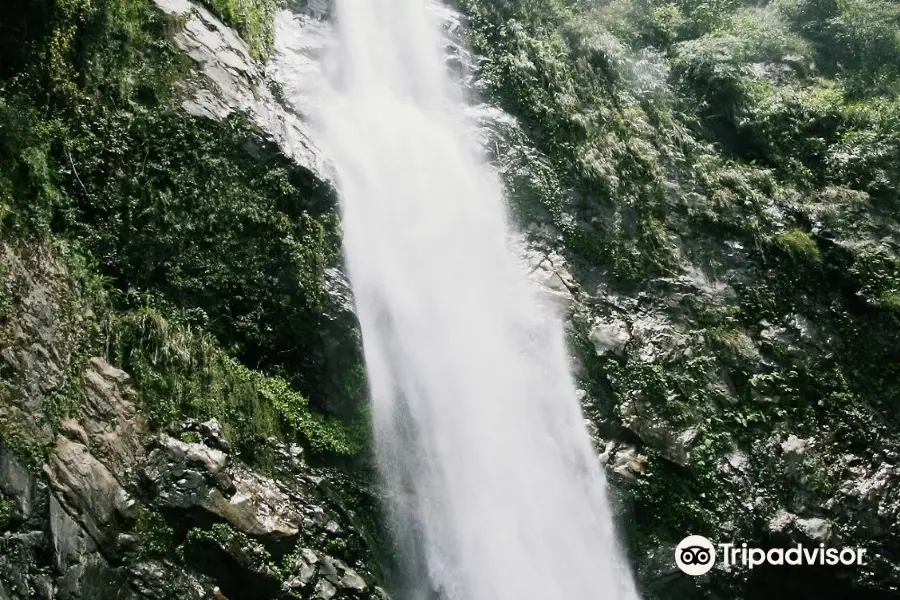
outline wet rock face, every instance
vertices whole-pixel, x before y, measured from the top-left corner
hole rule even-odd
[[[184,21],[173,38],[177,45],[195,63],[195,70],[184,84],[190,94],[182,106],[189,113],[198,117],[221,120],[236,112],[244,114],[278,145],[283,152],[320,181],[330,181],[330,166],[321,151],[313,141],[303,117],[279,101],[268,84],[265,69],[250,56],[249,45],[201,4],[185,0],[153,0],[157,7],[164,12]]]
[[[218,422],[186,419],[165,432],[151,432],[128,374],[99,357],[82,356],[83,340],[69,331],[70,323],[92,319],[87,301],[67,278],[66,268],[49,253],[34,252],[30,261],[5,246],[5,278],[16,290],[16,304],[0,330],[5,349],[0,395],[0,600],[197,600],[222,597],[230,600],[387,598],[373,573],[370,549],[332,489],[333,473],[304,466],[302,447],[275,442],[271,475],[259,473],[236,457]],[[38,370],[60,376],[41,379]]]

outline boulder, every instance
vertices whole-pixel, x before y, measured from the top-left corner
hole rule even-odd
[[[590,333],[590,339],[598,356],[603,356],[608,354],[617,355],[622,355],[628,342],[632,339],[631,329],[627,323],[623,320],[614,318],[614,319],[600,321],[593,327]]]

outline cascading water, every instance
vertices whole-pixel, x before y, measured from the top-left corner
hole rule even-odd
[[[442,51],[443,36],[428,0],[336,0],[337,39],[330,58],[336,68],[332,91],[316,115],[322,144],[335,165],[342,200],[345,252],[362,329],[372,396],[377,457],[387,491],[396,541],[411,577],[399,600],[420,600],[436,593],[447,600],[623,600],[636,598],[630,575],[619,557],[601,471],[582,418],[570,373],[561,322],[541,302],[509,244],[509,228],[501,185],[473,148],[474,138],[463,116],[464,103],[445,67]]]

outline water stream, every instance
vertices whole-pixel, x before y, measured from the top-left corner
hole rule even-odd
[[[373,404],[377,460],[389,498],[390,519],[407,578],[395,595],[400,600],[440,597],[449,600],[633,600],[637,596],[618,550],[606,499],[604,478],[586,430],[570,372],[562,325],[541,300],[510,244],[511,229],[501,185],[482,157],[464,113],[464,99],[445,62],[438,6],[425,0],[336,0],[336,35],[325,63],[331,91],[315,110],[320,144],[334,164],[342,205],[345,251],[363,336]]]

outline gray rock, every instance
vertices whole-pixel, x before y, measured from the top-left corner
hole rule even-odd
[[[574,304],[574,297],[570,289],[573,279],[563,259],[557,255],[547,256],[539,252],[531,269],[530,278],[538,285],[547,306],[564,318]]]
[[[228,455],[224,452],[199,443],[182,442],[168,436],[161,436],[160,442],[172,461],[182,463],[189,467],[195,467],[211,475],[217,475],[228,464]]]
[[[607,455],[606,461],[609,465],[613,473],[631,480],[635,479],[639,476],[644,474],[647,460],[647,457],[639,453],[636,448],[627,446],[620,446],[611,458]]]
[[[133,596],[121,572],[117,569],[111,568],[90,535],[72,518],[55,498],[51,498],[50,507],[50,529],[56,569],[61,575],[57,581],[59,599],[78,600],[89,597],[105,600],[125,600]]]
[[[349,589],[358,592],[364,592],[368,587],[364,579],[360,575],[350,568],[346,568],[338,584],[340,588]]]
[[[325,579],[320,579],[316,585],[314,597],[312,598],[324,600],[329,600],[335,597],[338,591],[335,585]]]
[[[793,540],[809,544],[817,544],[822,543],[827,545],[835,539],[834,525],[828,520],[816,517],[802,518],[783,509],[779,509],[767,525],[770,532],[780,534]]]
[[[811,443],[807,440],[801,439],[792,434],[781,444],[781,448],[786,457],[798,457],[805,454]]]
[[[635,397],[622,403],[619,407],[622,424],[636,435],[645,443],[660,451],[666,458],[682,466],[687,466],[691,465],[690,446],[697,440],[699,433],[697,427],[690,427],[682,431],[678,431],[666,420],[660,417],[654,407],[644,397]]]
[[[30,520],[34,512],[34,503],[36,499],[36,485],[33,477],[12,452],[4,448],[0,442],[0,493],[5,497],[14,501],[17,505],[17,517],[24,521]]]
[[[78,523],[97,546],[106,549],[114,548],[116,536],[119,532],[118,519],[119,508],[127,494],[110,471],[89,452],[86,446],[60,435],[57,439],[56,449],[45,470],[55,497],[64,511],[72,515],[77,515]]]
[[[810,541],[817,544],[820,543],[828,544],[831,540],[833,536],[833,526],[829,521],[819,518],[813,518],[805,519],[799,518],[795,520],[795,525],[799,531]]]
[[[303,562],[300,567],[299,572],[298,579],[302,587],[306,587],[312,580],[315,576],[317,572],[316,567],[312,564],[305,562]]]
[[[327,556],[322,556],[319,565],[319,572],[321,576],[336,583],[338,579],[338,568],[334,559]]]
[[[205,442],[212,447],[223,452],[230,452],[230,445],[222,432],[221,426],[216,419],[212,419],[199,425],[199,431]]]
[[[630,328],[626,322],[618,319],[600,322],[594,326],[590,333],[590,339],[598,355],[602,356],[609,353],[617,355],[621,355],[624,351],[626,345],[632,338]]]
[[[272,538],[292,538],[298,534],[302,518],[291,506],[291,500],[274,481],[240,468],[225,470],[230,458],[223,452],[198,443],[186,443],[164,435],[159,438],[158,447],[150,455],[145,475],[153,483],[165,505],[182,509],[198,507],[227,522],[238,530],[251,535]]]

